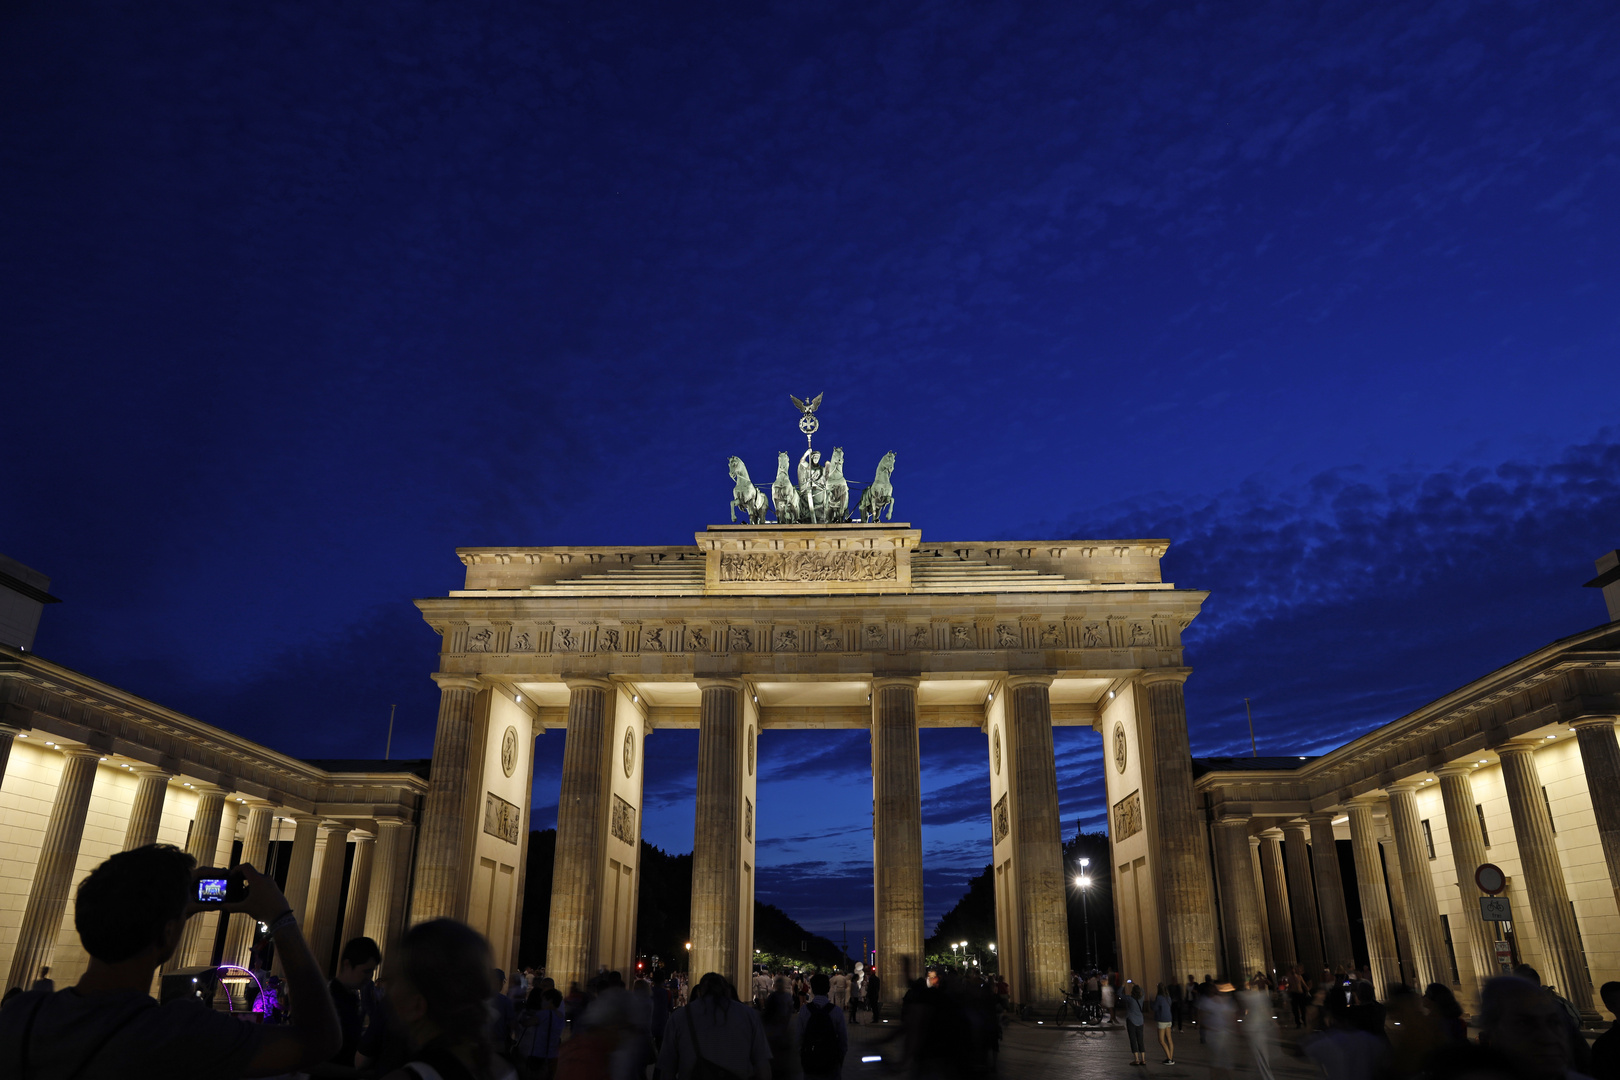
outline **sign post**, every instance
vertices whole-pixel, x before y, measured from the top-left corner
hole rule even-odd
[[[1508,899],[1499,895],[1506,888],[1506,875],[1497,865],[1487,863],[1479,866],[1475,874],[1476,885],[1487,895],[1479,897],[1479,901],[1482,921],[1499,924],[1497,930],[1500,934],[1500,923],[1511,923],[1511,911]],[[1509,940],[1496,939],[1493,944],[1495,958],[1504,973],[1510,970],[1512,960],[1512,944]]]

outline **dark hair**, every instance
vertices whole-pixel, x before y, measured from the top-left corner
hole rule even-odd
[[[480,1069],[492,1069],[493,1049],[490,1042],[493,988],[491,974],[493,966],[489,945],[481,934],[457,920],[442,918],[412,926],[391,954],[391,966],[397,956],[398,970],[426,1002],[428,1015],[450,1044],[471,1049]]]
[[[524,1008],[532,1010],[538,1010],[546,1007],[547,991],[537,987],[530,990],[524,1001]]]
[[[563,997],[562,993],[554,988],[548,988],[543,991],[544,1000],[553,1007],[560,1008],[563,1002]]]
[[[1612,981],[1604,983],[1600,989],[1600,997],[1604,1004],[1613,1012],[1620,1014],[1620,1009],[1616,1009],[1612,1002],[1620,1001],[1620,982]]]
[[[349,940],[343,947],[340,954],[340,962],[345,962],[352,967],[359,967],[370,961],[380,962],[382,957],[378,944],[370,937],[360,936]]]
[[[1436,1010],[1441,1016],[1450,1019],[1460,1019],[1464,1012],[1451,989],[1443,984],[1431,983],[1426,988],[1423,996]]]
[[[107,963],[119,963],[162,941],[165,925],[183,917],[193,889],[196,863],[192,856],[169,844],[154,844],[113,855],[96,867],[78,886],[75,905],[75,925],[84,948],[93,957]]]
[[[827,995],[830,989],[830,980],[828,976],[822,973],[818,972],[811,976],[809,981],[812,994],[817,995]]]

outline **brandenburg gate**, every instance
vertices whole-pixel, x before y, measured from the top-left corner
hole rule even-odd
[[[1206,595],[1161,580],[1162,540],[931,543],[902,523],[710,526],[685,547],[462,548],[466,588],[418,604],[442,639],[437,743],[419,850],[412,920],[448,914],[486,930],[498,956],[510,956],[522,892],[534,736],[549,728],[566,732],[546,968],[559,985],[633,963],[644,740],[663,727],[699,730],[691,935],[693,972],[718,971],[745,986],[751,963],[758,770],[794,766],[758,760],[759,730],[861,728],[871,731],[876,950],[886,994],[901,995],[904,965],[920,975],[924,939],[919,728],[974,726],[985,734],[1001,965],[1018,1002],[1050,1000],[1067,979],[1069,959],[1053,726],[1090,726],[1105,738],[1123,960],[1131,971],[1215,971],[1215,924],[1183,704],[1182,634]]]

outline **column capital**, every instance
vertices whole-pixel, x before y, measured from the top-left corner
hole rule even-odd
[[[1451,762],[1437,768],[1435,772],[1438,777],[1443,778],[1449,776],[1470,776],[1478,767],[1474,762]]]
[[[706,676],[694,679],[700,690],[717,689],[727,689],[734,690],[740,693],[744,688],[743,679],[736,677],[710,677]]]
[[[1584,716],[1570,722],[1569,726],[1578,730],[1586,729],[1603,728],[1613,730],[1617,718],[1613,716]]]
[[[1247,831],[1250,821],[1249,817],[1245,814],[1238,814],[1230,812],[1217,812],[1217,816],[1214,822],[1214,827],[1232,829],[1241,828]]]
[[[1385,795],[1402,792],[1414,792],[1424,785],[1412,780],[1402,780],[1387,784],[1384,787]]]
[[[1544,744],[1544,740],[1532,737],[1525,737],[1511,740],[1493,749],[1498,753],[1499,757],[1505,757],[1511,755],[1529,755]]]
[[[339,820],[316,819],[320,821],[320,832],[328,837],[341,833],[345,837],[353,830],[353,826],[348,822]]]
[[[15,738],[23,734],[29,729],[21,725],[10,723],[0,723],[0,736],[7,736]]]
[[[1274,826],[1263,831],[1259,834],[1260,838],[1267,840],[1281,842],[1284,838],[1284,834],[1281,828]]]
[[[1339,815],[1341,809],[1329,808],[1308,813],[1305,819],[1308,824],[1325,824],[1332,827],[1334,821]]]
[[[1388,799],[1385,795],[1370,792],[1350,798],[1345,805],[1350,809],[1361,808],[1371,811],[1386,809]]]
[[[442,691],[454,689],[476,691],[482,688],[482,681],[480,676],[457,673],[435,672],[430,675]]]
[[[319,816],[305,813],[293,813],[288,815],[284,815],[292,820],[298,826],[309,824],[320,825],[326,820]]]
[[[1308,832],[1310,825],[1310,821],[1304,817],[1290,819],[1282,823],[1280,829],[1285,835],[1289,832]],[[1331,824],[1331,815],[1328,820]]]
[[[150,777],[161,777],[166,780],[171,779],[175,776],[173,771],[157,765],[141,764],[133,767],[130,771],[133,775],[139,778]]]
[[[870,685],[873,692],[892,686],[903,687],[915,690],[920,686],[920,678],[915,676],[879,676],[872,679]]]
[[[231,793],[224,788],[217,785],[205,782],[198,782],[190,785],[199,797],[207,795],[216,795],[223,798]]]
[[[1003,684],[1006,689],[1010,690],[1030,685],[1037,685],[1048,689],[1054,680],[1054,676],[1043,673],[1026,673],[1010,675]]]
[[[1159,668],[1146,670],[1136,677],[1136,682],[1141,685],[1146,686],[1161,682],[1169,682],[1184,683],[1191,674],[1191,668],[1183,667],[1179,668]]]

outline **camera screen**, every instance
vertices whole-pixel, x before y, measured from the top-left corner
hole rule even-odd
[[[197,900],[201,902],[222,903],[226,902],[228,881],[224,878],[204,878],[198,880],[197,893]]]

